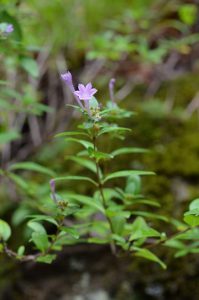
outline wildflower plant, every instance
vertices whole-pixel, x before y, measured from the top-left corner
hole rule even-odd
[[[109,244],[113,254],[119,256],[127,254],[144,258],[155,262],[166,268],[165,263],[154,253],[153,248],[162,245],[176,249],[176,256],[181,256],[190,253],[195,253],[199,251],[198,233],[199,217],[199,198],[191,203],[189,211],[185,213],[184,223],[151,211],[159,207],[159,203],[145,197],[141,194],[141,176],[154,176],[154,172],[143,170],[134,170],[130,169],[110,171],[107,169],[114,169],[117,164],[117,158],[126,155],[132,155],[136,153],[146,153],[147,149],[131,147],[121,147],[105,153],[101,140],[105,135],[109,140],[116,139],[123,140],[126,134],[131,134],[131,129],[118,125],[122,119],[132,117],[133,113],[119,107],[114,98],[114,89],[115,79],[111,79],[109,84],[110,100],[104,107],[95,97],[97,90],[89,83],[85,85],[79,84],[77,90],[74,86],[71,72],[60,75],[73,94],[76,101],[76,105],[68,105],[66,109],[74,109],[82,114],[83,120],[76,131],[68,131],[57,134],[56,138],[62,138],[67,143],[78,143],[82,148],[79,152],[69,157],[72,162],[84,167],[85,175],[65,175],[58,177],[54,177],[50,180],[51,200],[46,204],[42,214],[29,215],[27,225],[31,231],[30,241],[34,246],[33,254],[28,253],[23,245],[15,252],[9,248],[7,242],[11,235],[11,227],[4,221],[0,219],[0,238],[1,252],[22,261],[33,260],[39,262],[50,263],[55,259],[57,254],[66,245],[74,245],[78,243]],[[82,182],[90,188],[87,194],[81,194],[74,190],[61,193],[56,192],[68,182]],[[44,173],[49,171],[36,164],[19,163],[12,166],[6,171],[2,169],[2,175],[7,176],[20,167]],[[174,234],[169,235],[154,228],[155,221],[159,220],[176,227]]]

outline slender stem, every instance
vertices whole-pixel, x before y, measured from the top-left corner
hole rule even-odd
[[[142,248],[147,249],[152,249],[156,247],[156,246],[163,245],[168,241],[174,238],[180,234],[183,234],[187,232],[192,228],[190,227],[188,227],[182,231],[178,232],[176,232],[173,234],[162,240],[156,241],[158,242],[151,243],[147,245],[146,245]],[[129,243],[128,252],[132,253],[132,251],[130,251],[130,249],[132,245],[133,244]]]
[[[64,220],[65,219],[61,217],[60,221],[59,219],[58,222],[59,226],[58,227],[54,237],[51,242],[48,248],[45,252],[45,255],[51,252],[53,249],[54,244],[58,241],[60,232],[61,232],[61,226],[63,226]]]
[[[35,254],[25,255],[24,255],[20,257],[19,256],[17,253],[10,249],[8,247],[6,243],[3,243],[3,250],[6,255],[12,258],[18,259],[22,262],[32,261],[36,261],[37,258],[49,254],[54,249],[52,249],[54,245],[57,241],[59,238],[59,234],[61,230],[62,229],[60,229],[63,224],[64,219],[58,220],[59,222],[59,226],[55,235],[48,248],[44,253],[40,252]]]
[[[180,232],[175,233],[165,239],[159,241],[155,243],[147,245],[148,246],[144,247],[148,249],[153,248],[159,245],[163,244],[168,241],[174,238],[180,234],[184,234],[185,233],[191,229],[192,228],[188,227],[187,228]]]
[[[106,209],[108,208],[105,198],[103,190],[103,184],[101,180],[100,172],[100,168],[99,163],[96,159],[94,159],[96,166],[96,171],[98,186],[100,194],[102,199],[102,203],[105,210],[105,214],[107,221],[108,221],[111,233],[114,234],[114,230],[113,225],[111,219],[106,213]],[[111,249],[113,254],[116,254],[116,246],[113,240],[112,239],[111,245]],[[94,134],[93,139],[93,143],[94,149],[96,152],[97,147],[96,146],[96,137]]]
[[[3,249],[5,254],[12,258],[18,259],[22,262],[29,261],[35,261],[37,257],[41,256],[40,255],[40,253],[29,255],[23,255],[23,256],[19,258],[18,254],[12,250],[8,248],[7,244],[5,242],[3,245]]]

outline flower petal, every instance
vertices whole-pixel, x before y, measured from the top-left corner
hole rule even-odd
[[[75,91],[74,94],[80,98],[81,94],[80,91]]]
[[[85,90],[85,86],[82,84],[78,84],[78,87],[79,91],[83,93]]]
[[[93,88],[90,90],[90,94],[92,94],[92,97],[97,91],[97,89]]]
[[[86,86],[87,91],[88,90],[92,89],[92,84],[90,83],[89,82]]]

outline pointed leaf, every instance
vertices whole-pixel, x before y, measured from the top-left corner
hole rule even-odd
[[[93,148],[93,144],[90,142],[85,140],[73,138],[65,138],[64,140],[68,142],[75,142],[81,144],[84,148],[88,149],[89,147],[92,148]]]
[[[185,215],[184,217],[184,221],[189,225],[193,227],[195,227],[199,225],[199,216],[191,215]]]
[[[26,191],[29,190],[29,186],[27,182],[24,179],[17,175],[13,173],[9,172],[8,175],[8,176],[17,186]]]
[[[41,173],[46,174],[50,176],[55,176],[55,172],[51,170],[36,163],[32,162],[22,162],[20,163],[16,163],[10,166],[9,169],[10,170],[16,170],[20,169],[24,170],[35,171]]]
[[[20,135],[18,132],[14,131],[9,131],[11,132],[6,132],[0,133],[0,145],[3,144],[5,144],[17,139],[21,136]]]
[[[94,198],[82,195],[74,194],[67,194],[67,196],[71,199],[73,199],[78,202],[82,204],[90,206],[94,208],[103,213],[104,213],[104,209],[100,201],[97,201],[97,199],[94,199]]]
[[[45,221],[53,224],[58,227],[58,223],[57,222],[53,217],[45,215],[30,215],[26,217],[34,219],[30,221]]]
[[[86,133],[82,131],[65,131],[67,132],[62,132],[55,135],[55,137],[63,137],[70,136],[74,136],[78,135],[85,136],[89,137],[90,136]]]
[[[67,233],[73,237],[73,238],[78,239],[80,235],[79,234],[79,233],[75,228],[63,226],[63,227],[60,228],[61,230]]]
[[[33,230],[35,232],[43,233],[46,234],[46,231],[42,224],[39,223],[35,221],[29,221],[27,224],[27,226]]]
[[[0,220],[0,240],[6,241],[10,238],[11,234],[11,229],[8,223],[1,219]]]
[[[133,223],[131,228],[132,234],[131,234],[129,239],[130,241],[142,238],[153,237],[159,237],[160,235],[160,233],[154,229],[148,226],[144,219],[141,217],[137,217]]]
[[[164,269],[168,268],[167,267],[156,255],[147,249],[143,248],[137,248],[134,250],[138,251],[135,253],[135,256],[142,257],[152,261],[156,262]]]
[[[161,220],[165,222],[167,222],[170,220],[166,217],[158,214],[151,213],[144,211],[134,211],[130,214],[135,215],[137,215],[151,219],[157,219]]]
[[[20,63],[24,70],[26,70],[31,76],[35,77],[35,78],[39,76],[39,69],[37,64],[35,60],[30,57],[22,57],[20,61]]]
[[[98,186],[98,185],[95,181],[88,177],[82,176],[67,176],[63,177],[59,177],[52,179],[55,181],[61,181],[66,180],[66,181],[70,180],[85,181],[91,182],[93,185]]]
[[[25,247],[23,245],[19,247],[17,251],[18,256],[21,257],[23,256],[25,251]]]
[[[76,162],[82,166],[86,168],[95,173],[96,173],[96,164],[92,161],[88,159],[80,157],[75,156],[71,156],[67,159],[72,160]]]
[[[199,209],[199,198],[198,198],[194,200],[190,203],[189,210],[198,209]]]
[[[36,259],[37,262],[50,264],[56,259],[56,255],[54,254],[46,254],[48,255],[40,256]]]
[[[128,128],[121,127],[115,126],[106,126],[106,127],[100,130],[98,134],[98,136],[99,136],[105,133],[120,132],[120,133],[123,132],[127,132],[125,131],[131,132],[132,130]]]
[[[143,148],[129,147],[130,148],[126,147],[125,148],[121,148],[116,150],[111,153],[111,155],[115,156],[113,157],[124,154],[137,153],[146,153],[150,151],[148,150]]]
[[[126,177],[130,176],[131,175],[155,175],[155,173],[154,172],[138,170],[123,170],[125,171],[121,171],[115,172],[110,174],[104,178],[103,183],[107,182],[109,180],[117,178]]]
[[[157,202],[153,200],[143,199],[133,199],[133,196],[131,200],[128,198],[127,197],[127,201],[129,201],[129,203],[127,202],[129,205],[143,204],[155,207],[160,207],[160,204]]]
[[[32,236],[32,240],[36,246],[40,251],[44,252],[48,249],[49,245],[48,237],[47,234],[38,232],[33,232]]]

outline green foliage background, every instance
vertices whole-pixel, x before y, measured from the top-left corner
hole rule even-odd
[[[2,166],[7,168],[12,162],[34,161],[59,174],[70,171],[74,174],[81,173],[83,169],[64,159],[69,153],[64,143],[53,140],[53,135],[61,129],[71,130],[78,121],[78,116],[71,117],[63,108],[70,96],[65,94],[58,75],[68,67],[74,74],[77,81],[91,81],[100,90],[99,98],[108,100],[107,86],[108,80],[113,76],[117,78],[116,88],[118,92],[116,96],[123,106],[138,112],[136,117],[123,125],[133,129],[135,137],[126,140],[125,145],[148,148],[152,151],[148,154],[136,155],[132,161],[121,160],[117,168],[143,166],[147,169],[155,171],[158,176],[144,179],[143,184],[144,193],[159,200],[162,205],[160,213],[179,218],[187,208],[191,200],[198,197],[199,192],[198,181],[199,177],[198,166],[199,149],[197,105],[192,109],[198,90],[198,81],[199,59],[197,54],[199,37],[198,30],[198,6],[197,1],[114,0],[116,1],[68,0],[40,1],[36,0],[20,1],[0,0],[0,22],[11,22],[16,30],[8,39],[0,41],[0,119],[0,135],[2,155]],[[28,232],[24,231],[24,217],[31,213],[43,210],[43,205],[49,198],[49,187],[48,182],[51,176],[23,171],[18,171],[17,175],[23,175],[24,181],[17,179],[1,180],[0,197],[0,216],[10,222],[14,229],[14,237],[11,242],[15,248],[26,240]],[[179,259],[181,277],[186,275],[189,262],[191,260],[196,281],[198,259],[190,255],[189,259]],[[2,287],[7,284],[5,277],[6,270],[10,268],[10,262],[1,259],[2,266]],[[79,184],[78,191],[84,193],[89,192],[89,187]],[[39,135],[33,134],[39,126]],[[148,277],[147,267],[143,266],[146,271],[146,282]],[[23,118],[23,124],[19,124],[19,118]],[[31,127],[33,123],[38,125]],[[40,139],[37,145],[38,135]],[[17,183],[17,188],[13,182]]]

